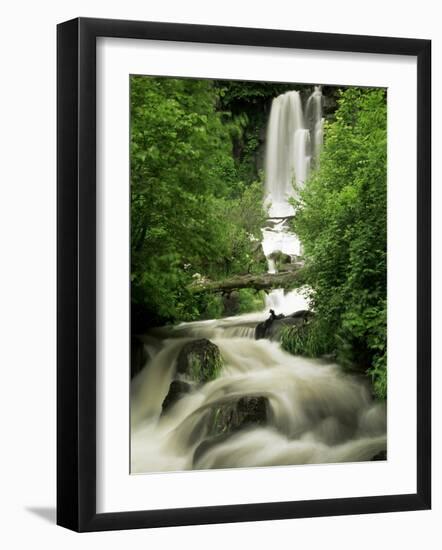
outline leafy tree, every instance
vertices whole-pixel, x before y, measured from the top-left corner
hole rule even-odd
[[[296,88],[306,99],[313,89],[312,85],[304,85],[289,83],[217,80],[214,85],[219,89],[219,102],[226,115],[234,121],[239,130],[233,134],[233,154],[239,178],[243,181],[252,181],[258,179],[260,170],[263,170],[266,129],[271,107],[272,100],[279,95]]]
[[[253,256],[254,239],[258,238],[264,215],[262,208],[262,185],[240,182],[232,153],[232,136],[242,131],[240,125],[223,111],[220,104],[220,90],[209,80],[181,79],[133,76],[131,82],[131,272],[133,302],[144,307],[152,324],[168,321],[189,320],[204,316],[206,311],[216,311],[218,305],[212,296],[194,296],[186,289],[195,277],[218,277],[245,271]]]
[[[327,124],[325,130],[326,139],[320,162],[320,167],[312,176],[294,203],[297,213],[292,223],[294,232],[299,236],[304,248],[306,281],[312,290],[309,295],[312,307],[316,314],[315,319],[300,331],[286,331],[282,344],[289,350],[310,355],[335,354],[341,363],[350,367],[360,366],[372,376],[376,395],[381,398],[386,398],[386,303],[387,233],[386,156],[387,152],[386,109],[385,90],[350,88],[341,92],[334,121]]]

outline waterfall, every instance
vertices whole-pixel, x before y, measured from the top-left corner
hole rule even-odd
[[[323,130],[324,120],[322,116],[322,94],[320,86],[315,86],[314,91],[310,96],[306,105],[306,118],[311,140],[311,155],[316,167],[318,164],[320,152],[323,144]]]
[[[329,463],[370,460],[386,449],[386,404],[373,402],[367,380],[344,373],[339,366],[329,361],[294,356],[284,351],[278,342],[254,339],[256,325],[268,318],[269,309],[287,315],[309,307],[300,291],[285,292],[282,288],[268,293],[264,311],[220,319],[182,323],[173,327],[163,327],[150,336],[156,343],[148,349],[150,358],[131,383],[131,473],[140,473],[200,469]],[[278,268],[274,253],[283,254],[293,259],[301,253],[300,241],[290,230],[288,218],[295,213],[288,200],[296,193],[293,183],[300,187],[305,183],[311,170],[318,166],[323,137],[322,98],[321,88],[317,86],[303,107],[299,91],[290,91],[273,100],[268,127],[266,154],[265,204],[270,205],[270,217],[262,231],[262,247],[267,260],[269,273],[276,273]],[[177,370],[178,357],[184,345],[195,339],[208,339],[218,347],[222,358],[222,370],[215,380],[197,384]],[[238,400],[245,397],[265,404],[265,422],[256,421],[213,435],[213,421],[220,415],[234,420]],[[174,380],[191,388],[167,409],[163,405]]]
[[[270,206],[269,213],[271,217],[281,217],[293,215],[294,211],[288,200],[295,195],[295,186],[302,187],[308,177],[311,166],[317,164],[322,144],[323,135],[322,94],[320,86],[315,86],[314,90],[308,99],[304,110],[300,93],[296,91],[289,91],[275,98],[272,103],[267,132],[267,142],[265,162],[265,182],[266,204]]]
[[[294,214],[294,210],[288,199],[296,196],[296,188],[303,188],[311,169],[318,166],[323,139],[322,93],[320,86],[315,86],[303,109],[300,92],[296,91],[289,91],[275,98],[272,103],[267,132],[267,143],[265,165],[266,170],[264,206],[269,208],[268,226],[262,229],[263,239],[262,244],[264,253],[267,259],[269,273],[276,273],[277,269],[272,255],[276,252],[281,252],[293,258],[301,255],[301,246],[297,237],[289,230],[287,218]],[[298,291],[286,292],[282,289],[274,289],[266,298],[266,310],[272,309],[278,313],[289,314],[300,309],[307,309],[307,303]]]

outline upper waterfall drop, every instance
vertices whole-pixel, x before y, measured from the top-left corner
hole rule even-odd
[[[312,158],[316,167],[318,162],[323,143],[323,131],[324,121],[322,113],[322,94],[320,86],[315,86],[313,92],[308,99],[306,106],[306,121],[311,137],[311,146]]]
[[[265,163],[265,202],[269,209],[269,217],[283,217],[293,215],[294,211],[288,200],[295,195],[294,182],[298,186],[303,186],[309,174],[311,166],[316,166],[322,145],[323,133],[322,100],[321,86],[315,86],[314,90],[308,99],[304,110],[300,93],[296,91],[289,91],[275,98],[272,103],[267,132],[267,141]]]

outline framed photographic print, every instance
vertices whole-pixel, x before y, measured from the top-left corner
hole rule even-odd
[[[430,139],[431,133],[430,42],[426,40],[80,18],[58,25],[58,424],[57,523],[76,532],[428,509],[431,505],[430,388]]]

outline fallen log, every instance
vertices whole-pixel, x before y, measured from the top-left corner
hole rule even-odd
[[[290,270],[272,274],[268,273],[262,274],[251,274],[234,276],[230,278],[219,281],[213,281],[205,279],[200,280],[193,283],[188,287],[190,291],[194,293],[209,292],[221,292],[226,293],[245,288],[251,288],[257,290],[269,290],[277,288],[290,288],[303,285],[301,275],[302,265],[294,266]]]
[[[272,216],[265,218],[270,221],[273,220],[289,220],[294,218],[296,216],[292,215],[289,215],[285,216]]]

